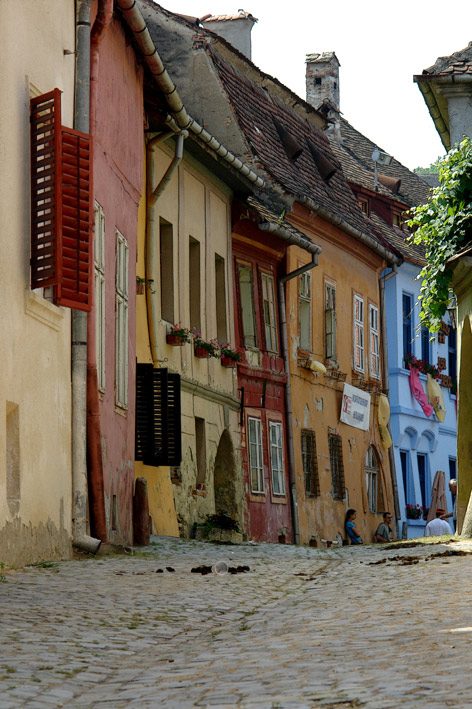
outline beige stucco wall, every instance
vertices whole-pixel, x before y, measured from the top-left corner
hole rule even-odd
[[[159,259],[155,271],[146,275],[153,280],[153,293],[148,293],[148,297],[155,298],[158,311],[156,337],[159,365],[181,374],[182,436],[182,463],[178,469],[161,468],[148,470],[148,487],[160,491],[150,501],[150,512],[156,531],[175,529],[169,496],[171,479],[176,516],[181,536],[190,536],[194,522],[204,520],[206,515],[215,511],[214,467],[221,438],[225,430],[230,433],[232,454],[228,456],[228,446],[222,446],[219,454],[228,457],[228,474],[234,479],[234,494],[238,501],[238,516],[242,520],[242,475],[240,461],[239,422],[236,370],[223,368],[218,358],[196,359],[191,343],[177,348],[166,344],[166,333],[172,323],[161,318]],[[156,205],[154,219],[154,235],[159,255],[159,223],[160,217],[173,226],[174,321],[190,329],[189,270],[189,238],[193,238],[200,243],[200,266],[201,334],[207,340],[217,337],[215,255],[223,258],[225,263],[227,340],[234,342],[231,253],[230,208],[230,192],[203,167],[187,154]],[[137,328],[137,362],[152,362],[149,340],[145,297],[138,297]],[[173,142],[155,148],[154,163],[156,186],[167,169],[173,156]],[[197,491],[197,465],[196,418],[203,419],[205,430],[205,461],[201,475],[203,489]],[[137,272],[144,277],[144,239],[141,233]],[[136,463],[136,475],[143,474],[143,467]]]
[[[383,516],[369,512],[365,470],[366,452],[372,444],[379,458],[379,472],[386,509],[393,510],[393,497],[388,453],[381,445],[377,422],[378,395],[371,393],[370,430],[364,431],[340,422],[343,382],[322,374],[314,376],[310,371],[299,366],[298,301],[298,278],[287,283],[287,310],[296,483],[301,543],[305,544],[314,539],[320,545],[320,539],[336,539],[338,534],[344,535],[344,519],[347,508],[354,508],[357,512],[357,525],[365,542],[372,542],[374,532]],[[364,336],[366,371],[369,351],[368,320],[368,303],[380,307],[378,279],[382,262],[367,249],[318,218],[303,219],[301,213],[294,217],[298,227],[310,235],[314,241],[322,247],[318,265],[312,271],[312,359],[324,362],[324,290],[326,281],[336,285],[337,359],[340,372],[345,373],[347,383],[357,386],[357,382],[353,380],[353,298],[355,293],[364,299]],[[310,429],[315,432],[320,488],[320,496],[310,496],[305,491],[301,450],[301,429]],[[346,495],[344,500],[333,500],[328,438],[329,432],[341,435],[342,443]],[[310,261],[309,254],[296,247],[290,247],[287,268],[289,272]]]
[[[73,112],[74,55],[64,56],[64,49],[74,51],[74,0],[27,0],[22,3],[0,1],[0,84],[2,88],[2,107],[0,111],[0,234],[3,255],[0,261],[0,446],[0,562],[18,565],[44,558],[67,557],[71,552],[71,491],[70,311],[53,305],[29,289],[30,223],[29,96],[47,92],[56,87],[62,90],[62,123],[72,127]]]

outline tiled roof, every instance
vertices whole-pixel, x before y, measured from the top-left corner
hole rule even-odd
[[[246,201],[249,205],[257,214],[261,223],[267,222],[281,227],[291,235],[306,242],[307,244],[313,243],[305,234],[301,232],[279,215],[278,215],[254,197],[248,197]]]
[[[346,180],[339,163],[331,150],[327,136],[303,119],[288,106],[273,96],[266,90],[254,84],[210,48],[209,52],[220,80],[232,107],[238,123],[258,163],[291,196],[306,196],[336,218],[346,221],[350,226],[364,233],[372,234],[363,217],[353,193]],[[338,168],[328,182],[323,180],[313,158],[313,147],[327,161]],[[296,161],[290,160],[285,151],[277,124],[282,127],[302,150]]]
[[[426,263],[424,255],[424,249],[407,241],[408,233],[403,231],[388,224],[378,215],[373,210],[370,215],[369,219],[376,230],[381,234],[388,244],[400,254],[404,259],[422,266]]]
[[[423,71],[423,75],[438,76],[449,76],[472,75],[472,42],[470,42],[467,47],[454,53],[451,56],[439,57],[433,65]]]
[[[341,162],[349,180],[370,190],[374,190],[374,164],[371,157],[374,149],[385,151],[358,131],[345,119],[341,117],[341,132],[342,140],[341,144],[335,144],[335,140],[331,139],[332,148]],[[430,187],[417,175],[404,166],[395,158],[390,165],[379,165],[379,173],[402,181],[397,195],[381,184],[378,187],[378,192],[411,206],[427,202],[430,196]]]

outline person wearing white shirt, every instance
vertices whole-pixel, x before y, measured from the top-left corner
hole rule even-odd
[[[451,528],[448,522],[440,517],[445,514],[445,510],[437,509],[436,512],[436,519],[432,520],[426,525],[425,530],[425,536],[440,536],[445,535],[452,534]]]

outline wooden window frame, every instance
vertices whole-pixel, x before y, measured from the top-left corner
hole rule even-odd
[[[242,346],[245,348],[254,350],[259,348],[259,342],[257,316],[255,303],[256,303],[255,283],[257,283],[254,272],[254,265],[252,262],[244,260],[245,259],[235,258],[236,272],[236,287],[238,298],[238,318],[240,326],[240,337]],[[253,323],[254,326],[253,331],[254,344],[250,344],[246,342],[246,336],[244,328],[243,305],[240,280],[240,274],[239,270],[240,266],[249,270],[251,278],[251,300]]]
[[[316,497],[320,496],[320,487],[316,443],[316,435],[314,430],[310,429],[301,429],[301,447],[302,467],[304,476],[305,488],[305,496]],[[304,451],[304,439],[307,443]]]
[[[259,274],[261,294],[262,317],[264,328],[264,338],[266,351],[277,355],[279,351],[278,338],[277,313],[275,286],[275,279],[273,274],[263,269],[259,269]],[[270,336],[270,343],[267,334],[267,330],[269,330]],[[272,301],[265,295],[272,295]],[[266,310],[266,302],[267,304],[267,313]]]
[[[129,329],[129,250],[127,239],[116,228],[116,258],[115,281],[115,405],[120,409],[126,410],[128,406],[128,351]]]
[[[247,435],[248,467],[250,491],[252,495],[265,495],[264,472],[263,430],[261,418],[253,415],[247,415]],[[255,421],[257,424],[256,428],[259,432],[259,440],[251,441],[251,422]],[[254,489],[253,484],[253,477],[252,473],[253,467],[256,471],[258,489]],[[256,445],[256,461],[252,460],[251,445]],[[253,466],[253,462],[257,464]]]
[[[356,372],[365,373],[365,305],[363,297],[355,293],[353,296],[353,368]],[[359,319],[356,311],[356,305],[358,303],[363,317]],[[357,362],[357,353],[359,353],[359,365]],[[359,335],[359,344],[357,339]]]
[[[312,275],[310,271],[306,271],[298,276],[298,321],[299,343],[299,349],[305,352],[312,352]],[[302,335],[301,308],[302,304],[306,304],[308,311],[308,332],[307,337],[302,339]],[[307,283],[309,287],[305,287]]]
[[[100,392],[104,393],[106,382],[106,295],[105,250],[105,217],[103,209],[99,203],[95,201],[94,218],[94,260],[95,292],[95,320],[96,342],[97,375],[98,387]]]
[[[325,358],[334,363],[335,365],[337,362],[337,332],[336,309],[336,285],[334,282],[326,280],[324,284],[324,326],[325,348]],[[329,293],[330,291],[334,293],[334,304],[329,297]],[[328,347],[328,336],[331,336],[331,348]],[[331,331],[328,333],[328,320],[330,321]]]
[[[284,442],[284,431],[283,422],[269,418],[267,422],[268,448],[271,472],[271,478],[272,494],[278,498],[285,497],[286,493],[285,484]],[[278,431],[280,437],[275,446],[277,453],[277,464],[282,467],[274,468],[273,454],[272,431],[274,430]],[[277,492],[275,482],[276,476],[279,487]]]
[[[329,433],[328,438],[329,453],[332,482],[332,495],[334,500],[344,500],[345,496],[345,483],[343,457],[342,444],[342,439],[339,434]]]
[[[380,367],[380,338],[379,319],[380,315],[378,306],[370,302],[369,307],[369,372],[371,377],[379,380],[381,376]],[[373,320],[373,316],[375,316],[376,322],[376,327],[374,327]]]

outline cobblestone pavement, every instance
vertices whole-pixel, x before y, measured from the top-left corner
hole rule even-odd
[[[123,707],[235,707],[300,708],[365,706],[370,708],[427,707],[472,707],[472,675],[470,671],[472,542],[464,542],[397,549],[375,546],[323,550],[270,544],[215,545],[154,536],[151,547],[129,556],[102,556],[9,572],[0,587],[0,708],[94,707],[116,709]],[[249,572],[219,576],[191,573],[191,567],[218,561],[251,567]],[[444,556],[461,550],[468,555]]]

